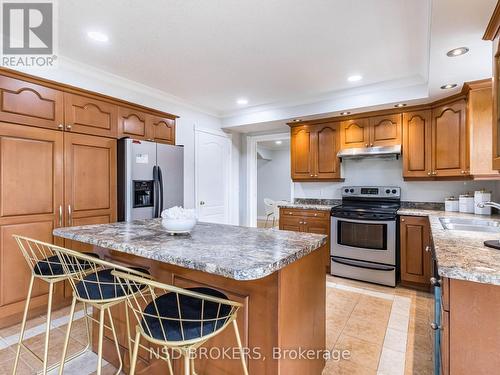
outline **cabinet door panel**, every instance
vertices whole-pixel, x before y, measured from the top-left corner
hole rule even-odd
[[[362,118],[364,119],[350,120],[341,122],[340,125],[341,135],[340,133],[341,147],[342,149],[347,148],[368,147],[370,142],[369,135],[369,126],[368,119]]]
[[[295,231],[300,232],[304,231],[304,229],[302,224],[303,218],[299,216],[293,216],[295,217],[287,216],[283,215],[283,211],[281,211],[279,222],[279,229],[282,230]]]
[[[432,140],[431,131],[431,110],[405,113],[403,117],[403,177],[427,177],[431,176],[432,166],[431,160],[432,152],[431,144]]]
[[[428,219],[424,217],[412,217],[406,216],[401,218],[400,234],[401,238],[401,280],[420,284],[424,286],[430,285],[431,269],[432,261],[430,252],[425,250],[430,244],[430,232]]]
[[[148,120],[152,135],[150,136],[157,142],[169,144],[175,144],[175,120],[153,116],[149,116]]]
[[[117,137],[117,123],[118,107],[112,104],[83,96],[73,94],[65,93],[64,97],[65,119],[66,130],[68,130],[67,126],[71,125],[71,132],[112,137]]]
[[[466,125],[465,103],[464,99],[454,103],[433,109],[432,140],[432,149],[433,169],[437,176],[463,176],[468,167],[467,163],[468,151],[466,139],[467,138]]]
[[[62,219],[59,215],[59,209],[63,203],[63,132],[13,124],[0,123],[0,180],[2,185],[0,189],[0,327],[21,320],[31,271],[12,235],[17,234],[48,242],[55,242],[52,232]],[[35,282],[34,299],[29,308],[43,308],[47,302],[47,283]],[[61,300],[63,287],[56,287],[56,301]]]
[[[119,108],[119,115],[118,132],[120,138],[127,137],[139,139],[143,139],[150,138],[150,135],[148,133],[146,119],[146,115],[142,112],[127,108]]]
[[[340,142],[339,140],[338,123],[333,123],[329,124],[323,124],[315,125],[313,129],[316,135],[314,139],[315,143],[314,145],[316,158],[315,178],[320,179],[332,179],[340,177],[340,167],[339,158],[337,158],[338,147]]]
[[[0,88],[1,92],[0,109],[0,121],[15,123],[45,128],[58,129],[58,125],[63,124],[63,92],[25,81],[5,76],[0,76]]]
[[[75,134],[66,133],[64,142],[65,154],[65,199],[66,209],[71,206],[71,217],[68,211],[68,225],[77,225],[78,221],[84,220],[85,224],[94,223],[102,223],[104,217],[109,218],[109,222],[116,221],[116,140],[112,139]]]
[[[401,130],[402,126],[401,121],[401,114],[397,114],[395,115],[391,115],[372,117],[369,119],[370,127],[370,146],[386,146],[397,145],[401,144]]]
[[[309,126],[301,126],[301,127],[293,128],[291,134],[291,174],[293,180],[306,180],[314,177],[314,173],[312,141],[313,135]]]

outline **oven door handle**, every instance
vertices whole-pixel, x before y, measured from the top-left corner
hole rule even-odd
[[[394,223],[394,226],[396,222],[396,218],[384,220],[377,220],[357,219],[349,219],[337,217],[334,216],[332,222],[340,222],[338,221],[347,222],[361,224],[385,224],[390,225]]]
[[[392,271],[396,270],[394,266],[384,265],[353,260],[343,258],[335,257],[331,257],[332,261],[335,263],[337,263],[349,266],[366,269],[381,271]]]

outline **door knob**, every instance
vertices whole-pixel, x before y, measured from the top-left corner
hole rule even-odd
[[[205,202],[204,201],[200,201],[200,205],[205,205]]]

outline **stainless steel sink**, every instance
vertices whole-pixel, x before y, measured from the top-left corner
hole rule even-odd
[[[439,218],[439,219],[444,229],[451,230],[469,231],[482,232],[487,232],[500,233],[500,222],[492,220],[485,219],[465,218],[444,218]]]

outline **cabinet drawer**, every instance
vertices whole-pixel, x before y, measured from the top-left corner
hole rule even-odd
[[[282,208],[281,211],[281,216],[283,217],[298,216],[306,218],[312,217],[314,218],[318,218],[329,219],[330,215],[330,211],[317,210],[293,209],[286,208]]]

